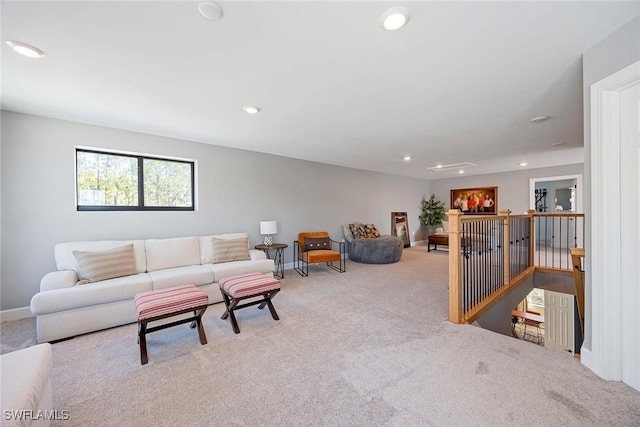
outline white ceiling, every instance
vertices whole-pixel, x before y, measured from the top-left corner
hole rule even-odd
[[[217,2],[225,12],[221,21],[209,21],[198,13],[198,2],[99,2],[1,1],[2,43],[2,109],[380,172],[429,179],[456,176],[458,171],[432,172],[425,168],[438,164],[469,162],[477,164],[467,175],[517,169],[522,160],[531,168],[583,161],[582,53],[640,13],[640,2],[269,2]],[[389,7],[401,3],[412,12],[408,25],[396,33],[382,30],[378,17]],[[4,42],[10,40],[26,42],[46,51],[46,59],[35,60],[17,56]],[[241,108],[250,103],[263,109],[257,116],[248,116]],[[550,115],[548,122],[531,124],[531,117]],[[411,162],[402,161],[404,155],[414,156]]]

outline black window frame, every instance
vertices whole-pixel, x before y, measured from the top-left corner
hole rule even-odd
[[[76,205],[77,211],[195,211],[195,161],[183,160],[126,153],[80,148],[76,148],[75,153],[75,166]],[[138,206],[113,206],[91,205],[79,205],[78,160],[78,152],[91,153],[137,159],[138,171]],[[154,160],[178,163],[189,164],[191,175],[190,183],[191,187],[191,207],[161,206],[144,206],[144,160]]]

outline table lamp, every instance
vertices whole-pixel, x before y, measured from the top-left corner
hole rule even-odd
[[[273,244],[273,239],[272,234],[277,234],[277,221],[260,221],[260,234],[265,235],[264,240],[264,244],[269,246]]]

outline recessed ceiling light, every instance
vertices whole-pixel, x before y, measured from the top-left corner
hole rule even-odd
[[[519,165],[523,167],[526,166],[527,166],[528,163],[524,162],[521,162]]]
[[[438,164],[437,163],[436,168],[441,169],[443,167],[442,164]]]
[[[546,121],[550,119],[550,116],[538,116],[540,117],[535,117],[531,119],[530,120],[531,123],[540,123]]]
[[[405,156],[403,159],[406,161],[409,161],[413,158],[410,156]]]
[[[35,59],[44,57],[46,56],[44,52],[38,48],[28,44],[20,42],[14,41],[6,41],[6,44],[12,48],[15,52],[26,57]]]
[[[223,12],[219,5],[212,2],[202,2],[198,5],[198,9],[201,15],[210,20],[216,21],[222,18]]]
[[[386,30],[391,31],[395,31],[401,28],[409,21],[410,15],[408,9],[404,7],[399,6],[388,9],[381,15],[381,19],[382,25]]]
[[[463,174],[466,172],[463,170],[459,170],[458,172],[459,174]]]
[[[261,111],[260,108],[259,108],[255,106],[244,106],[243,109],[246,113],[251,114],[256,114]]]

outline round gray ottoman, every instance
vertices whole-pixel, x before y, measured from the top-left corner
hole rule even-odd
[[[382,264],[393,263],[399,261],[401,257],[404,245],[403,241],[399,238],[393,236],[385,235],[375,238],[358,238],[353,240],[349,245],[349,260],[361,263],[376,264]]]

